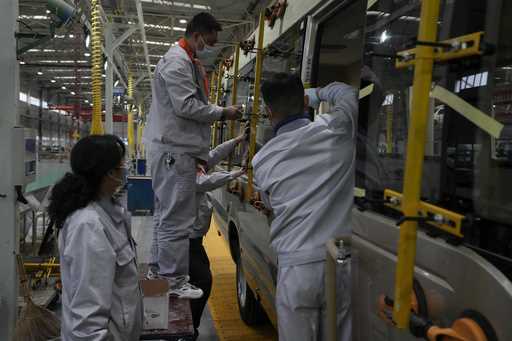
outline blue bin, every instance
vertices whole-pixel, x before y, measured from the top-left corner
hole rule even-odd
[[[129,176],[127,180],[127,203],[128,209],[133,215],[142,214],[153,213],[154,205],[154,194],[152,188],[152,181],[151,177],[143,176]]]
[[[146,175],[146,159],[137,159],[137,174],[140,175]]]

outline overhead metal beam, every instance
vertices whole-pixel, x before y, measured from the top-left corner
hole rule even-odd
[[[114,40],[112,44],[112,50],[114,50],[118,47],[131,35],[137,30],[137,27],[131,26],[133,27],[128,28],[122,35]]]
[[[147,44],[145,31],[144,24],[144,20],[141,2],[140,0],[135,0],[137,11],[139,26],[143,42],[143,46],[145,58],[149,79],[152,79],[152,74],[150,65],[148,49]]]
[[[134,86],[135,87],[137,87],[138,84],[146,78],[146,75],[142,75],[135,81]]]

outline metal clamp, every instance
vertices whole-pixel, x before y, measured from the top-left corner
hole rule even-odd
[[[399,52],[397,53],[396,68],[404,68],[414,65],[416,61],[416,56],[419,47],[424,46],[434,47],[433,57],[436,62],[440,62],[477,55],[481,55],[485,52],[483,48],[485,44],[483,44],[482,39],[484,32],[477,32],[438,42],[423,41],[419,40],[416,43],[417,47]]]
[[[403,216],[397,223],[398,227],[406,221],[417,221],[424,222],[459,238],[463,238],[462,227],[463,221],[465,220],[465,216],[423,201],[419,201],[418,206],[418,216]],[[400,193],[389,189],[385,189],[384,196],[385,205],[395,210],[402,212],[402,207],[403,195]]]

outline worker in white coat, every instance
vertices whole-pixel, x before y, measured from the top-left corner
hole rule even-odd
[[[333,83],[323,88],[310,89],[305,93],[301,80],[297,76],[281,73],[262,84],[262,95],[276,135],[264,145],[252,160],[255,183],[267,208],[272,210],[274,219],[271,224],[270,235],[271,246],[278,255],[278,276],[275,302],[278,318],[279,341],[308,340],[326,340],[324,278],[325,274],[326,243],[329,239],[351,234],[351,209],[353,201],[355,161],[355,146],[358,98],[356,89],[343,83]],[[350,264],[339,270],[338,276],[337,321],[339,340],[351,341],[350,285]],[[304,105],[316,107],[320,101],[328,102],[331,113],[316,116],[313,122],[304,114]]]
[[[206,164],[210,145],[210,127],[213,121],[238,119],[242,115],[235,106],[225,108],[212,104],[208,104],[208,79],[199,59],[207,56],[217,39],[217,33],[222,27],[210,13],[199,13],[189,21],[184,37],[161,58],[156,67],[153,82],[152,102],[144,139],[149,142],[148,153],[155,197],[154,218],[154,227],[158,235],[158,258],[156,264],[150,264],[150,269],[169,281],[171,294],[186,298],[196,299],[202,296],[202,291],[189,284],[189,239],[196,216],[195,180],[197,164]]]
[[[203,238],[209,230],[213,208],[210,198],[210,192],[225,185],[231,181],[239,177],[245,173],[245,169],[230,171],[223,171],[209,172],[219,163],[226,158],[234,151],[235,147],[247,139],[247,134],[244,133],[237,137],[223,143],[209,152],[208,158],[206,166],[198,166],[196,173],[196,198],[197,216],[190,235],[189,271],[190,277],[190,283],[204,292],[202,297],[191,301],[191,309],[196,339],[198,335],[198,330],[203,312],[211,291],[212,279],[209,259],[203,245]],[[151,263],[156,263],[158,248],[158,234],[153,230],[153,240],[151,252]],[[156,278],[151,268],[148,273],[148,279]]]
[[[93,135],[80,140],[71,151],[71,165],[72,173],[68,173],[53,187],[49,207],[49,214],[59,231],[60,268],[62,283],[62,309],[61,340],[66,341],[139,341],[143,322],[142,292],[139,286],[135,244],[131,235],[130,217],[125,210],[113,197],[116,191],[124,185],[127,169],[124,163],[125,145],[120,139],[112,135]]]

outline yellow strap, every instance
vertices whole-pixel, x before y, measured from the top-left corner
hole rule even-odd
[[[368,0],[367,6],[367,10],[371,8],[378,0]]]
[[[361,99],[369,95],[373,92],[374,88],[374,84],[373,83],[360,90],[359,95],[359,99]]]
[[[504,127],[504,125],[462,99],[458,96],[446,89],[440,86],[435,86],[430,96],[444,103],[486,132],[495,138],[499,138]]]

